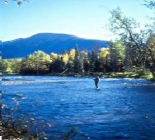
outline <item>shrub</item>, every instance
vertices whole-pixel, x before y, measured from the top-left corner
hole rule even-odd
[[[48,127],[51,127],[51,123],[48,122],[40,119],[35,114],[23,113],[22,112],[20,108],[21,101],[26,98],[23,95],[19,94],[15,95],[12,97],[4,93],[0,95],[2,96],[0,103],[1,107],[1,116],[0,121],[1,125],[0,129],[3,137],[3,139],[12,139],[10,140],[17,139],[26,139],[33,140],[38,139],[38,138],[42,140],[47,139],[48,135],[43,131]]]

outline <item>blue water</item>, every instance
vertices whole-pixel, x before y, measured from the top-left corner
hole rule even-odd
[[[101,78],[99,85],[100,89],[95,89],[93,78],[60,77],[40,76],[8,76],[5,77],[6,81],[3,81],[2,87],[4,91],[10,96],[17,94],[22,94],[27,98],[21,102],[21,107],[23,112],[35,113],[38,116],[42,116],[43,119],[51,121],[53,125],[53,127],[50,133],[60,134],[64,133],[71,128],[74,128],[79,135],[80,139],[98,140],[129,139],[142,140],[140,139],[149,140],[155,140],[155,83],[147,80],[139,79],[112,79]]]

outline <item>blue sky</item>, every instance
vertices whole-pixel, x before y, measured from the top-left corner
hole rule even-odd
[[[114,38],[114,37],[109,31],[107,27],[108,21],[110,15],[107,9],[113,9],[117,7],[120,7],[126,16],[134,17],[137,21],[143,24],[149,21],[146,17],[153,15],[153,11],[149,10],[144,6],[142,6],[144,0],[33,0],[29,3],[25,2],[20,6],[19,6],[14,2],[10,0],[9,4],[5,4],[2,0],[0,2],[0,11],[1,15],[0,18],[2,22],[0,23],[2,28],[0,30],[1,34],[0,37],[3,41],[10,40],[18,38],[25,38],[37,33],[49,32],[54,33],[63,33],[72,34],[80,37],[98,39],[106,40],[110,40]]]

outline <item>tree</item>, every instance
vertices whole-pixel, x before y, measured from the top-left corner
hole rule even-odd
[[[91,53],[88,54],[91,66],[90,64],[90,71],[92,72],[96,72],[101,70],[99,70],[100,68],[100,63],[98,59],[99,47],[98,45],[94,45],[94,47],[92,49]]]
[[[154,78],[155,78],[155,17],[151,17],[150,19],[152,22],[152,24],[151,25],[147,25],[149,29],[148,30],[149,34],[150,33],[147,39],[147,44],[146,42],[147,46],[146,48],[147,56],[147,64],[149,64],[150,70],[151,71]],[[146,7],[152,9],[154,12],[155,14],[155,1],[153,0],[144,0],[145,3],[144,4]]]
[[[12,59],[11,62],[11,67],[12,73],[17,74],[19,74],[21,69],[21,65],[22,59]]]
[[[146,50],[147,54],[146,58],[147,56],[147,65],[150,69],[150,70],[155,78],[155,34],[151,34],[147,41],[147,49]]]
[[[138,48],[138,47],[142,46],[147,37],[148,36],[144,36],[147,35],[145,31],[143,30],[139,30],[139,22],[138,24],[134,18],[127,17],[126,18],[123,14],[120,8],[116,8],[118,9],[115,9],[111,11],[110,10],[111,18],[109,19],[110,25],[109,23],[110,27],[110,30],[114,33],[118,35],[119,35],[120,39],[122,42],[128,44],[126,45],[134,46]]]
[[[125,61],[125,56],[128,56],[126,55],[125,54],[126,47],[121,41],[117,40],[119,41],[114,42],[112,46],[111,48],[110,46],[110,54],[111,56],[110,61],[112,64],[112,61],[115,61],[113,63],[115,63],[116,67],[116,71],[121,72],[124,70],[126,62]],[[112,57],[114,57],[115,55],[115,59],[113,60],[112,59]]]
[[[51,62],[53,62],[59,58],[59,55],[55,53],[51,53],[50,58],[51,56]]]
[[[12,62],[6,59],[2,61],[2,73],[5,74],[12,74],[11,63]]]
[[[81,52],[80,50],[79,57],[80,69],[83,71],[81,72],[85,72],[86,63],[87,57],[88,59],[88,55],[87,51],[83,50]],[[86,71],[87,71],[87,70],[86,69]]]
[[[62,60],[65,65],[68,64],[69,58],[69,57],[68,53],[64,53],[62,56]]]
[[[3,67],[2,63],[3,65],[3,61],[1,56],[0,58],[0,74],[2,71]]]
[[[54,61],[50,64],[50,72],[59,72],[57,73],[63,72],[65,68],[64,69],[65,64],[62,60],[62,56],[60,57]]]
[[[4,74],[16,74],[20,73],[21,67],[21,61],[23,60],[19,59],[6,59],[2,60],[2,58],[0,63],[2,63],[0,65],[1,69],[0,73],[1,72]]]
[[[155,12],[155,1],[153,0],[144,0],[144,5],[148,8],[152,10],[153,10],[154,14]],[[150,17],[150,19],[152,22],[152,24],[146,25],[148,28],[148,32],[152,34],[153,33],[154,35],[155,31],[155,17]]]
[[[109,57],[110,51],[109,53],[109,48],[101,48],[99,51],[98,58],[100,63],[100,67],[101,71],[106,72],[107,72],[107,68],[109,63]]]
[[[63,55],[62,53],[61,59],[62,63],[62,65],[61,65],[63,70],[64,70],[68,69],[69,57],[68,53],[66,51]]]
[[[147,41],[147,44],[149,48],[150,54],[150,56],[154,62],[155,60],[155,34],[154,34],[150,35],[150,36]]]
[[[152,9],[154,9],[155,11],[155,1],[153,0],[144,0],[144,5],[149,8]]]
[[[38,50],[39,51],[35,51],[32,55],[31,53],[25,60],[24,58],[22,65],[23,63],[22,68],[23,68],[22,71],[23,72],[25,73],[26,71],[29,72],[27,71],[38,74],[43,73],[45,73],[49,71],[49,66],[51,62],[51,60],[50,55],[47,54],[42,51]]]
[[[60,55],[59,55],[55,53],[51,53],[51,59],[50,68],[50,72],[63,72],[67,67],[68,69],[68,64],[69,58],[68,54],[65,52],[64,54]]]
[[[90,65],[89,54],[88,57],[84,59],[83,64],[84,72],[89,72],[90,68]]]
[[[116,71],[119,72],[123,71],[124,62],[125,54],[125,48],[126,48],[121,41],[117,40],[119,41],[112,42],[114,43],[111,43],[110,48],[110,66],[112,69],[112,71]]]
[[[25,2],[28,2],[31,0],[11,0],[16,2],[18,2],[16,3],[20,6],[23,2],[27,1]],[[5,3],[8,4],[10,0],[4,0]]]
[[[68,63],[68,67],[70,70],[74,69],[74,62],[76,54],[76,50],[75,49],[71,49],[68,54],[69,58]]]
[[[75,50],[74,64],[74,71],[78,72],[77,73],[81,71],[80,58],[79,60],[80,56],[79,58],[79,52],[78,45],[76,45]]]
[[[127,55],[128,55],[126,60],[130,60],[125,63],[129,66],[131,65],[130,69],[128,66],[128,70],[131,70],[133,65],[134,65],[138,66],[139,64],[142,65],[144,64],[144,60],[143,57],[145,52],[143,50],[145,46],[146,48],[146,42],[148,35],[148,33],[144,30],[139,30],[139,25],[136,21],[135,19],[126,17],[123,15],[120,8],[118,8],[111,11],[110,10],[111,15],[110,22],[110,29],[113,33],[117,34],[120,38],[120,39],[125,46],[126,46],[126,50],[125,51]],[[128,63],[130,64],[127,64]]]

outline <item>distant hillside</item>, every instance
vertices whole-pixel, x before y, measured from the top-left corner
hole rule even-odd
[[[47,33],[40,33],[24,39],[20,38],[15,40],[10,41],[2,42],[2,57],[3,59],[8,58],[18,58],[25,57],[30,54],[37,50],[41,50],[48,54],[49,54],[52,52],[59,53],[59,54],[63,53],[64,50],[68,51],[71,49],[76,47],[77,44],[78,46],[78,48],[81,49],[85,49],[89,51],[91,51],[94,45],[98,45],[100,47],[108,47],[108,43],[107,45],[106,41],[100,40],[87,39],[81,38],[71,35],[65,34]]]

